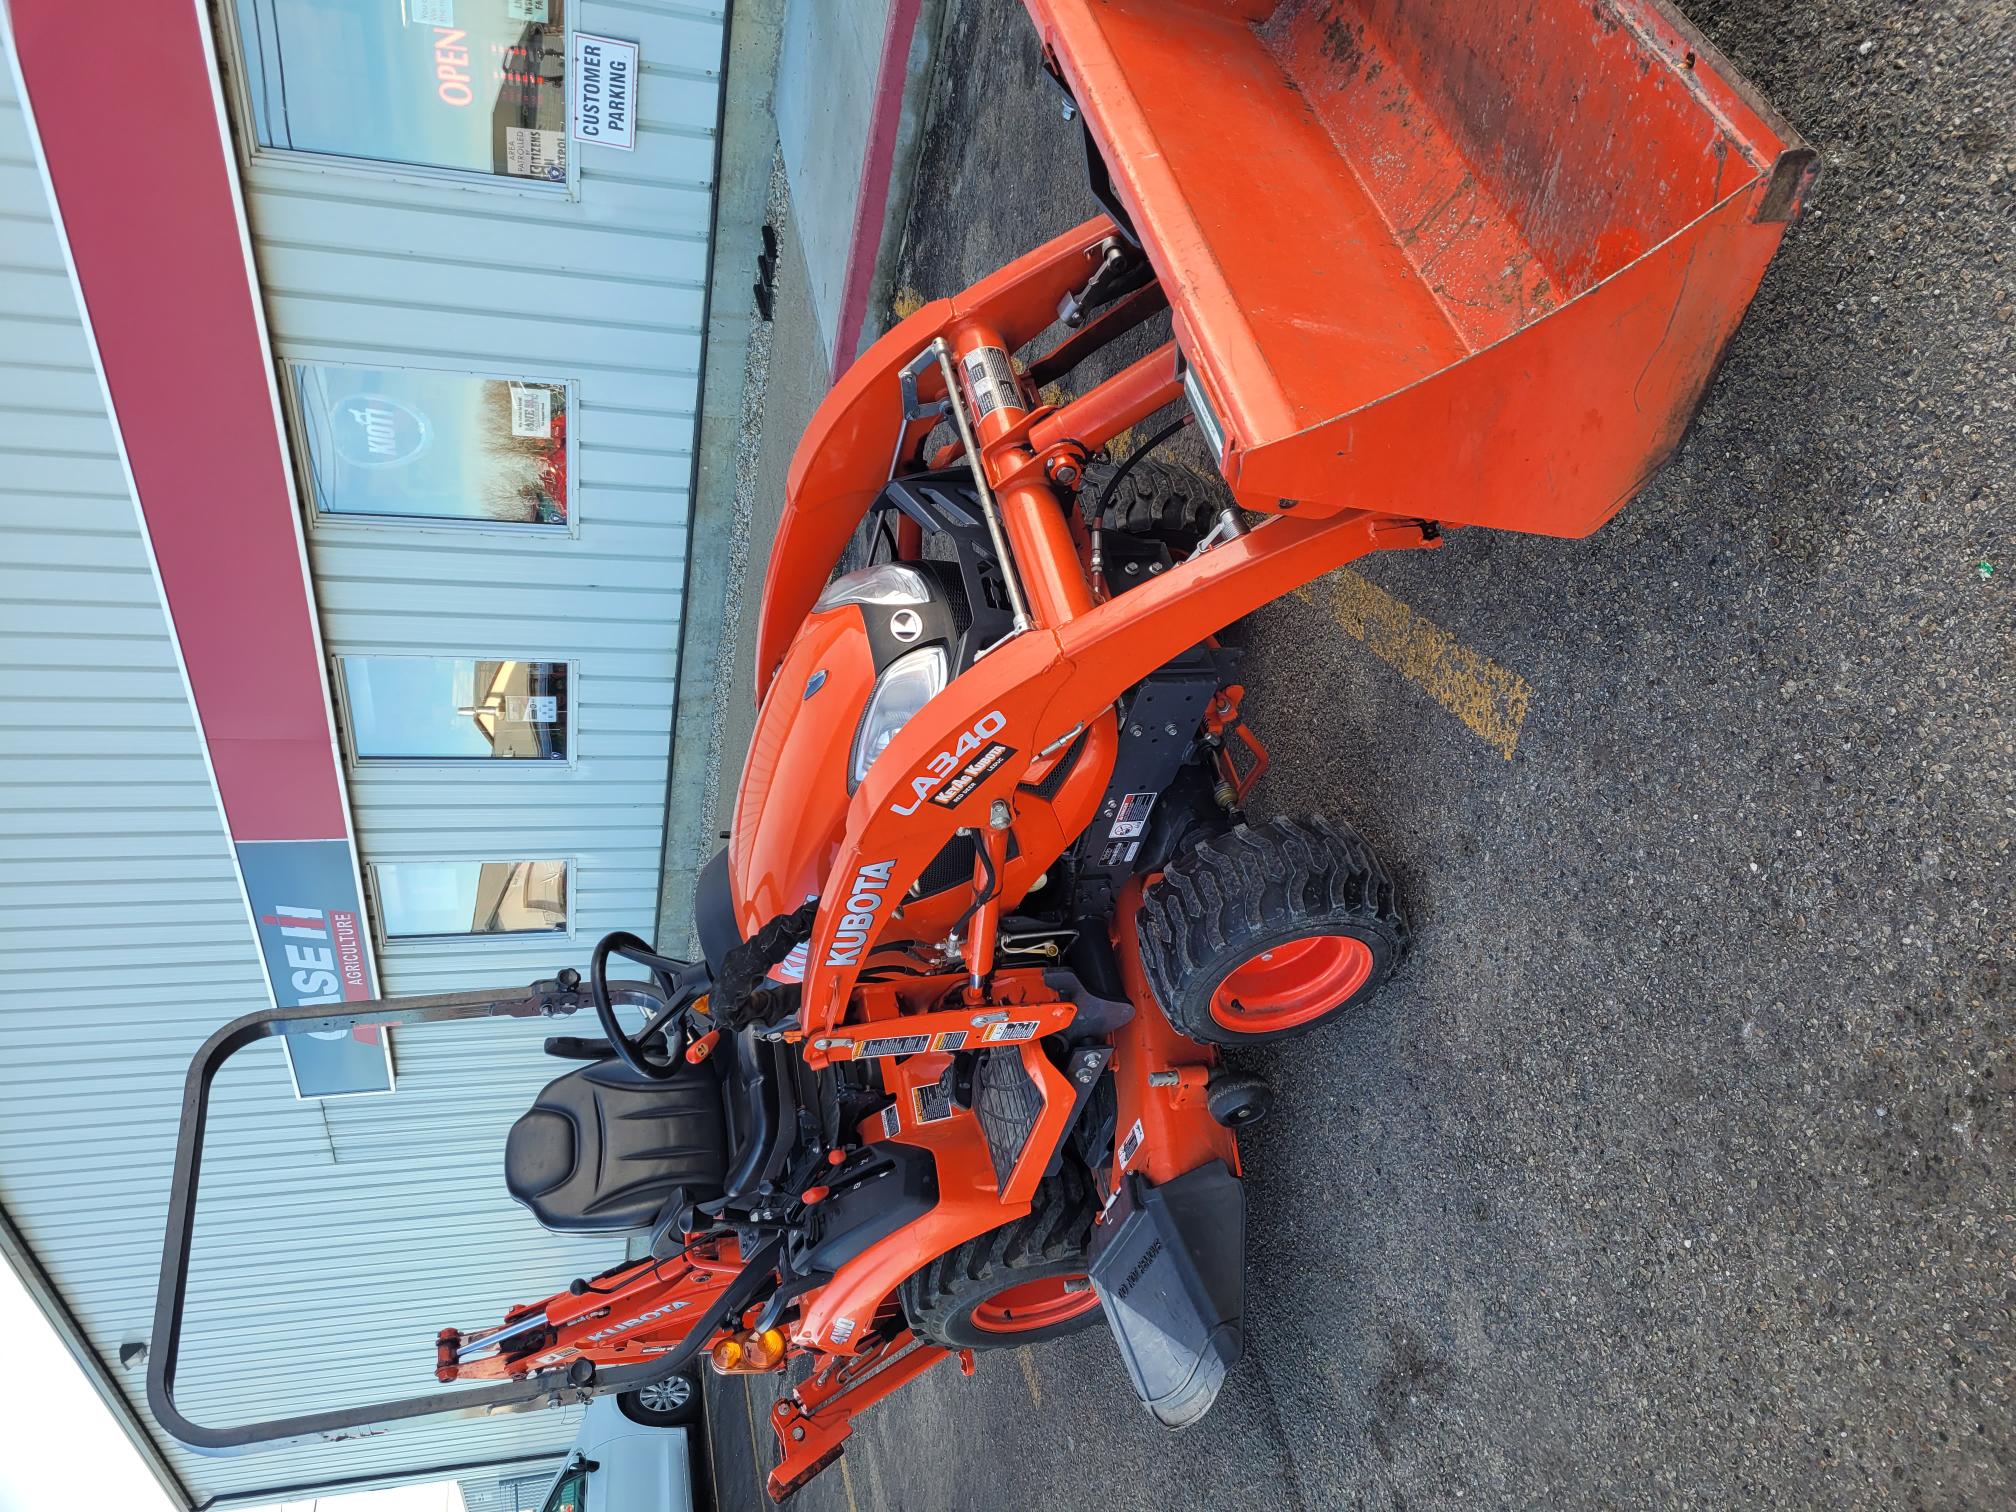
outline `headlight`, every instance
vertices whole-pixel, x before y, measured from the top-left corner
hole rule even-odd
[[[927,580],[913,568],[898,564],[886,564],[844,574],[830,584],[815,603],[814,612],[829,610],[847,604],[887,607],[928,604],[932,596]]]
[[[910,652],[889,665],[881,677],[869,701],[857,732],[850,769],[850,790],[863,779],[873,762],[908,721],[947,684],[947,652],[937,645]]]

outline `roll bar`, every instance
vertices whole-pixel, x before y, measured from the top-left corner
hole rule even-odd
[[[149,1355],[146,1395],[155,1418],[181,1443],[199,1452],[226,1455],[303,1443],[341,1441],[396,1421],[429,1416],[484,1416],[586,1400],[601,1392],[635,1389],[677,1373],[713,1330],[707,1317],[698,1321],[682,1347],[642,1364],[600,1371],[587,1361],[482,1388],[450,1390],[363,1406],[220,1427],[197,1424],[176,1407],[174,1391],[210,1089],[218,1071],[231,1056],[258,1040],[281,1034],[493,1018],[561,1017],[592,1007],[592,997],[576,972],[569,971],[513,994],[479,991],[361,1002],[334,1013],[324,1006],[264,1010],[242,1016],[214,1032],[194,1056],[185,1084]],[[716,1309],[745,1306],[770,1269],[760,1252],[723,1294]],[[619,1004],[651,1011],[663,1002],[647,984],[613,983],[612,995]]]

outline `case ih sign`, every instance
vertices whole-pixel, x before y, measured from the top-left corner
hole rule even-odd
[[[365,1001],[376,996],[363,913],[358,898],[347,840],[244,842],[234,846],[276,1005],[286,1007]],[[393,1091],[388,1038],[378,1029],[369,1028],[285,1036],[295,1088],[302,1098]]]

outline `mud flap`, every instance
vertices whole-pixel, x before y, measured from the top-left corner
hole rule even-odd
[[[1244,1252],[1244,1185],[1216,1160],[1159,1186],[1131,1174],[1099,1228],[1089,1272],[1134,1388],[1152,1414],[1166,1427],[1181,1428],[1196,1422],[1210,1409],[1228,1371],[1243,1356]]]

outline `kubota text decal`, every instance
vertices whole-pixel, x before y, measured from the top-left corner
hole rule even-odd
[[[880,908],[894,865],[893,859],[863,866],[857,873],[847,900],[847,911],[842,918],[825,963],[829,966],[850,966],[855,964],[870,938],[876,914]]]

